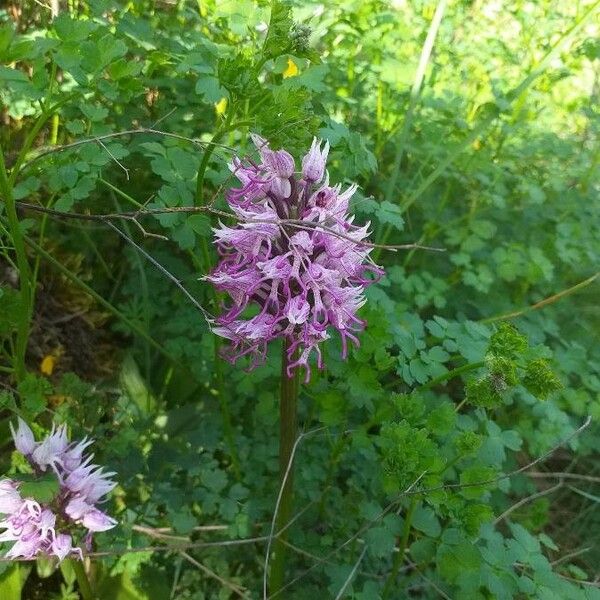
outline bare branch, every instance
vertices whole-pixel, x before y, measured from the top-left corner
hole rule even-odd
[[[541,497],[548,495],[561,488],[565,483],[561,480],[559,483],[551,487],[533,494],[524,498],[523,498],[511,506],[495,519],[491,524],[496,525],[507,517],[513,512],[526,504],[535,500]]]
[[[299,444],[304,438],[323,430],[326,428],[322,427],[305,433],[300,434],[293,445],[285,472],[281,482],[279,491],[272,519],[265,555],[265,561],[263,577],[263,596],[264,600],[267,600],[267,590],[268,568],[271,548],[274,535],[277,517],[284,489],[288,479],[294,459],[295,454]]]
[[[131,212],[94,214],[80,213],[67,213],[24,202],[17,202],[18,206],[24,209],[47,214],[63,219],[76,219],[94,221],[103,221],[119,219],[133,220],[143,216],[178,213],[209,213],[226,218],[230,218],[240,221],[234,214],[212,208],[212,205],[153,208]],[[318,230],[325,232],[333,236],[353,242],[358,246],[362,246],[370,248],[378,248],[390,251],[417,249],[439,252],[446,252],[444,248],[425,246],[415,243],[395,245],[385,245],[364,241],[357,241],[349,235],[337,231],[320,223],[304,221],[299,219],[276,219],[272,220],[262,219],[244,219],[245,223],[288,225],[294,228],[311,231]],[[147,234],[156,238],[158,234]]]
[[[570,479],[584,481],[594,483],[600,483],[600,477],[576,473],[564,472],[527,472],[527,476],[533,478],[537,478],[544,479],[548,478],[565,479]]]
[[[352,569],[335,598],[335,600],[341,600],[344,596],[348,587],[352,581],[357,571],[359,566],[363,559],[365,555],[367,550],[367,546],[365,546],[362,551]]]
[[[91,143],[101,143],[105,140],[139,134],[151,134],[176,139],[187,142],[199,147],[215,146],[235,153],[237,150],[225,144],[203,141],[196,138],[191,138],[184,136],[151,128],[139,128],[119,132],[115,132],[83,139],[66,144],[43,148],[41,148],[39,154],[23,164],[21,168],[23,170],[27,168],[33,163],[45,156],[58,152]]]
[[[551,562],[551,566],[555,566],[564,562],[568,560],[576,557],[586,553],[593,549],[593,546],[587,546],[589,547],[584,547],[571,552]]]
[[[451,598],[432,580],[424,574],[418,565],[409,560],[407,560],[409,567],[417,571],[424,581],[434,589],[440,596],[446,600],[451,600]]]
[[[129,170],[119,161],[105,144],[100,140],[98,140],[99,145],[103,148],[112,159],[125,173],[126,178],[129,182]]]
[[[201,563],[197,561],[185,551],[181,551],[179,554],[189,562],[210,577],[215,579],[224,586],[240,597],[248,600],[250,597],[247,591],[233,583],[222,578],[216,573]]]
[[[482,320],[481,323],[488,323],[515,318],[553,303],[564,297],[576,292],[594,282],[600,275],[600,270],[597,273],[586,279],[566,289],[552,295],[534,304],[519,310],[497,316],[490,317]]]
[[[173,274],[164,267],[155,259],[124,233],[117,227],[109,221],[105,223],[121,237],[130,244],[150,262],[162,273],[177,286],[192,303],[203,315],[211,331],[214,318],[194,297]]]

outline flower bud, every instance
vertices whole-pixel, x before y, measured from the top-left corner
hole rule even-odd
[[[326,142],[322,151],[321,148],[321,142],[314,137],[310,150],[302,159],[302,173],[305,180],[311,183],[319,183],[323,177],[329,150],[329,141]]]
[[[70,535],[61,533],[55,536],[51,546],[52,551],[58,558],[60,562],[66,558],[70,554],[72,550],[72,539]]]
[[[15,433],[15,431],[12,423],[10,423],[10,429],[17,451],[26,456],[31,455],[34,450],[36,445],[33,433],[27,424],[20,418],[18,418],[18,427]]]

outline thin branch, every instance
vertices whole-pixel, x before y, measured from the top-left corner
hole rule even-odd
[[[548,478],[567,479],[571,479],[585,481],[593,483],[600,483],[600,477],[587,475],[583,474],[566,472],[527,472],[527,476],[533,478],[539,478],[543,479]]]
[[[238,546],[266,542],[269,536],[260,536],[251,538],[213,542],[192,542],[184,544],[175,544],[160,546],[145,546],[133,548],[125,548],[86,553],[83,557],[96,558],[102,558],[150,552],[150,553],[161,552],[177,552],[195,549]],[[5,562],[35,562],[38,558],[12,558],[0,557],[0,563]]]
[[[288,225],[298,229],[311,231],[320,230],[336,237],[350,241],[359,246],[382,249],[390,251],[418,249],[439,252],[446,252],[445,248],[425,246],[415,243],[392,245],[385,245],[364,241],[357,241],[349,235],[337,231],[323,224],[295,219],[242,219],[231,213],[215,209],[210,205],[154,208],[129,212],[95,214],[63,212],[32,204],[18,201],[17,206],[24,209],[47,214],[63,219],[74,219],[105,222],[109,220],[125,219],[134,221],[140,217],[152,215],[179,213],[201,213],[206,212],[226,218],[231,218],[246,223],[263,224]],[[145,235],[149,236],[165,238],[156,234],[149,234],[142,229]],[[139,223],[135,224],[140,227]]]
[[[129,170],[119,161],[105,144],[100,140],[98,140],[99,145],[103,148],[112,159],[125,173],[126,178],[129,182]]]
[[[322,427],[305,433],[300,434],[293,445],[285,472],[281,482],[271,523],[265,555],[265,562],[263,576],[263,599],[267,600],[268,567],[272,543],[274,536],[275,528],[284,488],[287,482],[293,463],[296,451],[300,443],[305,438],[326,428]]]
[[[282,539],[281,543],[295,552],[300,555],[310,559],[318,562],[320,561],[324,563],[336,566],[340,566],[338,561],[324,560],[320,557],[305,550],[293,544],[286,540]],[[385,578],[382,576],[374,573],[358,570],[357,573],[368,578],[376,580],[382,580]],[[406,566],[403,570],[407,570]]]
[[[132,530],[137,532],[159,540],[175,540],[179,541],[188,542],[189,538],[182,536],[173,535],[167,532],[152,528],[138,525],[133,525]],[[168,531],[171,531],[171,528],[168,528]]]
[[[150,535],[169,534],[174,530],[170,527],[162,527],[156,528],[144,525],[133,525],[131,530]],[[207,525],[203,526],[198,526],[193,528],[193,531],[198,532],[227,531],[230,527],[227,525]],[[258,526],[262,524],[258,523],[255,525]]]
[[[407,560],[409,567],[414,568],[428,585],[430,585],[440,596],[446,600],[452,600],[435,582],[424,574],[418,565],[409,560]]]
[[[594,282],[600,275],[600,271],[590,277],[568,288],[550,296],[534,304],[519,310],[497,316],[490,317],[480,321],[483,323],[488,323],[515,318],[553,303],[564,297],[576,292]]]
[[[600,588],[600,582],[596,581],[588,581],[574,578],[563,575],[559,573],[556,575],[562,579],[570,582],[579,584],[580,585],[592,587],[596,588]]]
[[[359,566],[363,559],[365,555],[367,550],[367,546],[365,546],[362,551],[352,569],[335,598],[335,600],[341,600],[344,596],[348,587],[351,583],[357,571]]]
[[[175,107],[172,109],[166,114],[153,123],[152,128],[152,129],[156,129],[156,128],[158,124],[166,119],[174,113],[177,109],[177,107]]]
[[[134,247],[150,262],[162,273],[177,286],[192,303],[202,314],[207,322],[208,326],[212,331],[212,323],[214,318],[194,297],[181,283],[178,279],[165,268],[160,263],[144,250],[133,240],[126,235],[117,227],[107,220],[106,224],[117,233],[117,234]]]
[[[185,551],[181,551],[179,554],[189,562],[207,575],[217,580],[225,587],[231,590],[235,594],[244,599],[249,599],[250,597],[247,591],[233,583],[222,578],[216,573],[201,563],[197,561]]]
[[[472,487],[477,487],[485,485],[490,485],[510,478],[526,471],[532,467],[542,462],[556,451],[582,432],[591,424],[592,417],[588,416],[585,422],[568,436],[553,447],[541,456],[520,468],[496,478],[480,482],[464,484],[447,484],[428,489],[406,492],[401,495],[411,495],[421,493],[428,493],[445,489],[460,489]]]
[[[551,487],[533,494],[524,498],[523,498],[511,506],[495,519],[491,524],[496,525],[507,517],[513,512],[526,504],[535,500],[539,498],[550,494],[554,492],[563,487],[564,483],[562,480],[559,483]]]
[[[593,549],[593,546],[588,546],[571,552],[555,560],[550,563],[553,567],[554,566],[558,565],[568,560],[579,556],[588,552]]]
[[[196,138],[191,138],[184,136],[151,128],[140,128],[105,134],[79,140],[67,144],[45,148],[41,148],[40,153],[22,165],[22,171],[36,161],[50,154],[77,147],[85,144],[94,143],[100,143],[105,140],[132,135],[141,134],[150,134],[163,136],[188,142],[200,147],[215,146],[236,153],[235,149],[225,144],[216,143],[203,141]]]

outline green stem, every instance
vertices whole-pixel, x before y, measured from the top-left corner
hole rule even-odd
[[[83,600],[95,600],[96,598],[92,590],[89,579],[86,572],[82,561],[75,559],[69,559],[77,580],[79,591]]]
[[[21,382],[26,374],[25,360],[31,316],[33,310],[32,275],[26,252],[24,238],[20,225],[13,193],[14,186],[22,165],[39,132],[54,112],[60,105],[60,103],[43,111],[28,133],[9,176],[4,159],[4,151],[0,146],[0,188],[6,208],[9,230],[14,246],[19,274],[19,280],[21,301],[19,307],[14,362],[16,381]],[[53,66],[47,101],[48,105],[52,94],[53,85],[57,67]]]
[[[144,209],[144,205],[136,200],[126,193],[119,188],[115,186],[109,182],[100,177],[99,176],[98,181],[135,206],[140,209]]]
[[[198,169],[195,200],[195,206],[202,206],[206,204],[204,201],[204,180],[209,161],[217,145],[226,133],[234,130],[240,127],[251,125],[254,121],[239,121],[232,124],[231,121],[234,115],[234,107],[232,102],[229,109],[227,119],[221,128],[216,131],[206,149]]]
[[[31,271],[27,256],[23,234],[20,225],[13,193],[12,177],[8,177],[2,148],[0,148],[0,189],[5,205],[9,231],[14,246],[19,274],[20,298],[17,319],[17,334],[14,361],[15,375],[18,382],[22,381],[26,375],[25,358],[28,338],[32,296],[31,291]]]
[[[410,95],[409,105],[404,120],[398,141],[396,145],[396,153],[394,159],[392,174],[388,182],[384,200],[391,201],[392,199],[398,178],[407,140],[411,127],[417,104],[419,98],[427,67],[448,0],[440,0],[437,5],[435,13],[431,23],[429,27],[426,39],[422,49],[418,66]]]
[[[59,122],[60,124],[59,114],[55,113],[52,117],[52,125],[50,137],[50,145],[57,145],[58,138]]]
[[[289,363],[288,358],[289,341],[286,339],[283,345],[282,356],[280,400],[280,425],[279,458],[280,480],[283,486],[276,524],[276,532],[281,531],[289,522],[292,516],[294,492],[293,485],[292,455],[297,433],[297,403],[299,387],[298,370],[295,371],[293,377],[288,377],[287,371]],[[270,575],[269,593],[272,595],[276,593],[284,586],[286,543],[288,535],[288,529],[275,540],[274,548],[275,553]]]
[[[452,379],[458,376],[463,373],[478,369],[485,366],[484,360],[479,362],[467,364],[449,371],[433,379],[419,388],[422,390],[425,389],[429,389],[447,380]]]
[[[220,348],[221,344],[220,339],[217,335],[213,335],[213,354],[214,358],[213,367],[213,373],[216,391],[220,406],[224,436],[228,447],[234,474],[237,480],[241,482],[242,476],[240,462],[235,443],[234,429],[232,423],[228,399],[225,388],[222,367],[223,360],[220,354]],[[202,236],[200,246],[202,251],[203,261],[198,260],[194,253],[190,252],[192,260],[197,268],[204,274],[208,274],[212,268],[212,261],[206,236]],[[209,291],[213,307],[216,309],[218,305],[218,296],[213,286],[209,286]]]
[[[399,544],[398,551],[394,558],[391,572],[387,580],[383,590],[382,599],[385,600],[389,598],[396,580],[400,568],[404,562],[405,552],[407,547],[412,525],[412,521],[417,504],[417,497],[416,495],[412,497],[405,519],[402,537]]]
[[[204,179],[206,170],[211,157],[217,144],[222,138],[226,132],[229,122],[226,122],[225,126],[217,130],[213,136],[210,143],[204,153],[198,169],[196,187],[195,206],[202,206],[206,204],[204,201]],[[233,114],[233,106],[230,106],[229,119]]]
[[[220,355],[220,338],[214,334],[213,338],[214,348],[214,374],[215,380],[222,418],[225,439],[228,445],[234,474],[237,480],[241,482],[242,476],[240,463],[235,443],[235,438],[227,396],[226,397],[222,369],[222,359]]]
[[[55,258],[34,241],[26,236],[24,236],[24,242],[33,249],[49,262],[68,279],[83,289],[88,294],[118,318],[134,332],[139,335],[176,365],[181,362],[171,355],[168,351],[137,324],[128,318],[114,306],[74,274]]]

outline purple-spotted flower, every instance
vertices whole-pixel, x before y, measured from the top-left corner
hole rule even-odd
[[[365,322],[357,316],[357,311],[365,303],[364,289],[383,274],[382,269],[369,261],[370,247],[367,243],[369,222],[363,228],[353,224],[354,217],[349,214],[349,202],[358,187],[353,185],[343,191],[340,185],[330,185],[326,165],[330,145],[314,139],[310,149],[301,161],[302,171],[296,174],[294,158],[284,150],[272,150],[266,140],[256,135],[251,136],[261,158],[259,163],[233,158],[230,168],[242,185],[227,191],[226,198],[238,222],[235,226],[222,225],[214,230],[221,262],[207,278],[219,291],[228,293],[231,302],[214,322],[213,332],[231,341],[224,355],[232,362],[245,355],[252,357],[252,367],[265,359],[268,342],[279,337],[287,340],[288,376],[297,368],[305,367],[307,382],[310,377],[309,356],[315,352],[319,369],[323,367],[320,344],[329,338],[328,330],[337,329],[342,341],[342,356],[346,358],[348,340],[358,346],[357,333],[364,328]],[[253,316],[245,316],[246,309],[254,309]]]
[[[42,502],[21,493],[22,483],[8,478],[0,481],[0,542],[15,542],[6,554],[7,558],[33,558],[39,554],[54,555],[61,561],[72,554],[83,558],[82,542],[89,547],[92,533],[112,529],[118,523],[96,506],[117,484],[109,478],[115,473],[107,473],[100,467],[91,463],[92,456],[84,457],[84,451],[93,442],[87,438],[79,442],[69,442],[65,425],[53,427],[49,435],[40,442],[36,442],[33,433],[27,424],[19,417],[17,429],[10,425],[16,449],[25,456],[35,475],[41,475],[50,470],[57,478],[58,491],[50,501]]]

